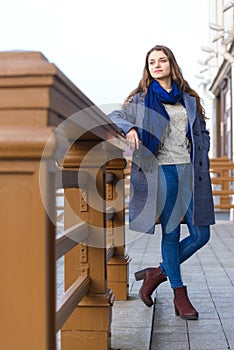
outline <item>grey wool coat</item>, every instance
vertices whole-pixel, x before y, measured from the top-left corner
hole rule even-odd
[[[206,123],[198,114],[196,106],[196,98],[185,92],[183,96],[191,131],[192,146],[193,184],[193,224],[200,226],[210,225],[215,223],[214,212],[214,208],[209,167],[209,161],[208,154],[210,146],[210,140],[209,133],[206,128]],[[129,211],[129,226],[131,230],[147,233],[154,233],[156,223],[158,175],[158,167],[156,157],[154,157],[154,164],[151,171],[142,171],[140,166],[141,152],[141,145],[139,149],[134,151],[132,157],[131,180]],[[136,94],[131,101],[123,109],[114,111],[108,116],[117,126],[125,136],[130,129],[135,128],[137,129],[139,139],[142,140],[142,130],[144,114],[144,96],[141,94]],[[158,125],[158,139],[169,121],[162,117]]]

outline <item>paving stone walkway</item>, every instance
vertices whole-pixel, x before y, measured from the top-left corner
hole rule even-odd
[[[144,235],[127,245],[127,250],[132,259],[130,266],[130,300],[126,302],[116,302],[113,309],[112,338],[113,347],[123,350],[217,350],[234,349],[234,223],[226,220],[222,221],[218,220],[216,225],[212,226],[211,239],[208,244],[182,265],[183,282],[187,285],[190,299],[199,312],[199,321],[186,321],[174,315],[173,294],[168,282],[159,286],[154,307],[148,308],[139,300],[138,291],[142,282],[134,281],[134,273],[137,269],[156,264],[160,261],[160,228],[158,227],[155,235]],[[183,235],[186,234],[186,226],[183,224]]]
[[[188,287],[190,299],[199,312],[199,321],[185,321],[173,315],[172,294],[169,286],[165,284],[160,286],[156,297],[155,314],[153,326],[151,349],[156,350],[178,349],[179,350],[217,350],[234,349],[234,224],[227,221],[219,222],[212,228],[212,235],[209,243],[182,266],[184,280]]]
[[[143,235],[127,231],[127,251],[132,260],[129,269],[130,296],[128,301],[115,301],[113,308],[112,327],[112,348],[124,350],[222,350],[230,349],[234,350],[234,223],[227,220],[217,220],[217,224],[211,227],[211,238],[208,244],[182,265],[183,282],[188,286],[188,292],[192,302],[199,312],[199,321],[186,321],[174,315],[173,294],[168,282],[159,286],[155,299],[156,301],[154,307],[148,308],[143,304],[138,295],[142,282],[134,280],[134,272],[142,268],[157,265],[160,261],[160,242],[161,238],[160,227],[158,226],[154,235]],[[63,260],[58,262],[58,278],[57,282],[58,290],[62,290],[63,281],[61,275]],[[182,235],[186,235],[186,226],[182,225]],[[58,349],[60,348],[58,335]]]

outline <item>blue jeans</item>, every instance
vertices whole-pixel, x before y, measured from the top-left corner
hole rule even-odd
[[[158,205],[161,228],[162,228],[162,241],[161,245],[162,257],[161,268],[164,274],[168,276],[172,288],[182,287],[183,284],[181,276],[180,265],[208,242],[210,237],[210,226],[194,226],[192,223],[193,203],[192,188],[192,164],[181,164],[179,165],[165,165],[159,166],[158,200]],[[189,235],[180,241],[180,232],[181,218],[185,218],[184,219],[189,231]]]

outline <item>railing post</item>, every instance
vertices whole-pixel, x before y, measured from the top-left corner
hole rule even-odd
[[[0,128],[0,244],[1,248],[0,261],[0,279],[1,283],[0,294],[0,349],[9,350],[55,350],[55,264],[54,247],[55,231],[54,226],[49,219],[41,199],[41,189],[39,185],[39,174],[43,176],[45,187],[52,181],[45,162],[42,175],[40,172],[40,165],[43,149],[51,133],[50,128],[18,127],[9,126]],[[50,202],[54,205],[54,198],[50,198]]]
[[[124,185],[124,169],[126,165],[126,161],[123,159],[116,159],[109,162],[107,166],[106,171],[113,174],[112,193],[112,198],[107,198],[107,202],[112,200],[116,200],[116,212],[114,216],[113,222],[114,238],[114,252],[113,256],[109,259],[108,264],[108,285],[111,290],[113,290],[116,300],[127,300],[129,292],[129,287],[128,283],[129,277],[129,264],[130,260],[129,256],[125,253],[125,208]]]
[[[105,175],[103,167],[99,168],[99,164],[100,150],[96,155],[94,163],[87,168],[82,168],[88,175],[88,179],[86,188],[76,189],[65,189],[65,229],[82,221],[87,222],[90,226],[89,238],[87,242],[83,242],[65,256],[65,288],[67,289],[79,275],[88,273],[91,279],[91,287],[90,292],[79,304],[69,318],[62,327],[61,335],[62,343],[62,350],[74,350],[78,348],[84,350],[98,349],[103,350],[109,349],[111,344],[110,333],[112,306],[114,299],[112,292],[107,287],[107,278],[106,269],[107,265],[106,232],[105,213],[106,209],[105,192]],[[80,165],[75,155],[80,153],[80,147],[83,152],[85,147],[87,147],[87,153],[92,144],[85,142],[83,148],[82,141],[72,146],[72,153],[71,155],[68,154],[64,169],[77,169],[78,173]],[[99,195],[92,189],[94,183]],[[74,157],[74,163],[72,160],[73,153]]]
[[[0,52],[0,199],[0,244],[1,248],[0,261],[0,280],[1,284],[0,295],[0,307],[1,311],[0,324],[0,348],[6,350],[55,350],[55,256],[54,252],[55,240],[55,228],[48,216],[41,197],[40,174],[44,177],[46,187],[54,184],[53,175],[48,169],[46,156],[41,160],[45,145],[53,132],[49,120],[56,108],[51,108],[51,91],[58,69],[52,64],[39,52],[11,52]],[[56,191],[50,191],[50,204],[54,209],[55,203],[53,193]],[[43,162],[44,166],[43,170],[39,167]]]
[[[229,208],[231,203],[231,199],[230,196],[227,195],[223,196],[221,194],[220,199],[220,204],[223,206],[227,206],[225,207]],[[230,177],[230,169],[224,168],[225,169],[220,169],[220,177],[222,178],[226,178]],[[230,189],[230,185],[228,181],[222,181],[221,187],[222,189],[222,191],[227,191],[227,193]]]

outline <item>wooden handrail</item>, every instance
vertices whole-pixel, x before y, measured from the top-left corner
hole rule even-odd
[[[120,131],[97,106],[76,87],[55,65],[51,63],[39,52],[9,52],[0,54],[0,152],[1,220],[1,231],[0,242],[4,249],[0,256],[0,263],[4,271],[1,282],[3,286],[0,291],[1,312],[0,327],[0,348],[8,350],[56,350],[56,331],[61,330],[61,350],[68,350],[75,347],[82,349],[93,349],[94,343],[101,350],[107,349],[110,345],[111,312],[114,298],[125,301],[128,294],[128,270],[129,258],[125,252],[124,212],[123,203],[123,178],[125,141]],[[56,307],[56,261],[64,258],[65,272],[65,290]],[[60,211],[64,210],[64,223],[56,227],[56,209]],[[56,191],[60,198],[64,195],[64,205],[55,205]],[[87,162],[83,162],[87,154],[94,150],[92,156]],[[63,157],[58,151],[61,144]],[[95,184],[97,192],[93,190]]]
[[[218,184],[223,182],[224,181],[230,182],[234,182],[234,177],[219,177],[215,178],[217,177],[212,177],[212,183],[214,184]]]
[[[58,259],[67,253],[76,246],[76,245],[85,241],[88,239],[89,231],[89,227],[87,223],[77,223],[79,224],[73,226],[73,227],[69,228],[63,232],[63,236],[56,240],[56,259]]]
[[[229,195],[227,196],[234,194],[234,191],[230,190],[213,190],[212,192],[214,196],[217,195],[222,196],[224,196]]]
[[[212,193],[214,197],[215,201],[215,209],[229,210],[234,207],[234,204],[231,203],[231,196],[234,195],[234,190],[229,188],[234,180],[232,172],[234,169],[234,164],[231,160],[226,157],[220,158],[214,158],[210,159],[210,169],[211,179],[213,187]],[[129,161],[128,166],[125,170],[125,181],[129,186],[130,181],[131,161]],[[127,199],[126,198],[127,205],[126,203],[126,208],[128,208],[128,203],[129,193],[130,192],[126,191]],[[222,187],[218,190],[214,185],[219,185]],[[217,196],[220,199],[218,204],[216,201]]]
[[[77,171],[73,171],[63,170],[62,173],[62,182],[63,188],[82,188],[86,187],[89,180],[89,176],[88,172],[83,171],[79,171],[79,177]]]
[[[56,332],[58,332],[61,327],[71,314],[82,299],[88,294],[90,287],[91,281],[89,276],[80,276],[69,288],[66,292],[60,299],[57,306],[56,311]]]

